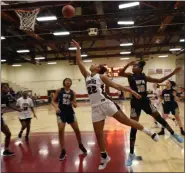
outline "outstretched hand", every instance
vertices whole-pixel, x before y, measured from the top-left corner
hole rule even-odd
[[[132,61],[127,65],[132,66],[136,64],[136,61]]]
[[[80,47],[79,43],[72,39],[72,42],[75,47],[77,47],[77,49],[80,49]]]

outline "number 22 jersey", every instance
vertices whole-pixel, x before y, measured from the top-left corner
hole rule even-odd
[[[99,105],[103,103],[107,100],[103,94],[102,93],[102,88],[101,88],[104,83],[103,82],[101,79],[99,74],[97,74],[93,76],[88,75],[90,76],[87,76],[85,82],[86,80],[86,85],[88,94],[90,101],[91,105],[94,106]]]

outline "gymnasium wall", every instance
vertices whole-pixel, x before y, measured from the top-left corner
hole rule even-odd
[[[47,90],[50,90],[62,87],[62,82],[65,77],[69,77],[73,79],[73,84],[72,88],[79,94],[85,94],[86,90],[84,81],[83,77],[80,73],[78,66],[70,65],[68,61],[58,61],[56,65],[49,65],[43,62],[42,65],[35,65],[23,63],[21,67],[14,67],[6,65],[2,65],[2,70],[1,76],[6,79],[21,86],[31,90],[35,93],[43,96],[47,94]],[[176,66],[176,56],[171,56],[167,58],[160,58],[153,56],[154,58],[147,61],[144,71],[148,75],[148,69],[171,69],[173,70]],[[131,60],[122,60],[122,61],[118,58],[111,58],[107,59],[94,59],[92,63],[87,63],[85,63],[86,67],[89,68],[91,64],[98,64],[96,63],[106,64],[111,67],[120,67],[125,65]],[[128,86],[127,78],[115,78],[114,81],[124,85],[124,86]],[[165,74],[156,74],[151,77],[163,77]],[[148,84],[148,89],[152,89],[152,84]],[[112,89],[111,92],[117,92],[116,90]],[[131,68],[127,70],[131,72]],[[172,78],[175,80],[175,77]]]

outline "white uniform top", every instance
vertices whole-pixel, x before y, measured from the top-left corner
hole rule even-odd
[[[154,104],[157,108],[157,106],[160,101],[161,91],[158,87],[156,90],[153,90],[154,97],[155,101],[154,100]],[[156,99],[156,97],[157,97],[157,98]]]
[[[101,79],[99,74],[94,75],[93,77],[89,75],[89,76],[86,77],[85,82],[86,80],[86,85],[90,102],[92,106],[93,107],[99,105],[103,103],[107,100],[103,94],[102,95],[102,90],[101,86],[104,84],[102,80]]]
[[[31,107],[35,107],[34,106],[33,102],[31,98],[24,99],[23,97],[19,98],[17,101],[16,106],[19,106],[20,107],[22,111],[20,112],[19,117],[20,119],[24,119],[31,118]]]
[[[156,98],[159,99],[161,95],[161,91],[158,87],[157,89],[153,91],[154,97],[158,97]]]

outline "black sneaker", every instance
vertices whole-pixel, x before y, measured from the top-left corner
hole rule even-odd
[[[83,145],[84,144],[79,144],[79,147],[84,154],[87,154],[87,151]]]
[[[181,130],[181,134],[184,135],[185,135],[185,134],[184,130]]]
[[[16,154],[13,152],[8,151],[10,150],[5,150],[3,153],[3,156],[14,156]]]
[[[165,134],[164,130],[162,130],[157,134],[160,135],[164,135]]]
[[[67,157],[66,152],[63,148],[63,150],[61,152],[59,159],[60,160],[62,161],[63,160]]]

